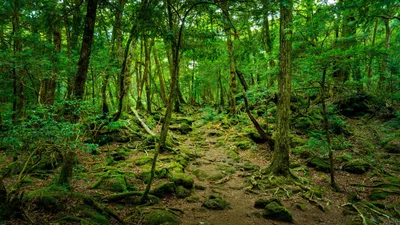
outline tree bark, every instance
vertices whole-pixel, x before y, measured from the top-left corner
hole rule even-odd
[[[372,64],[374,56],[374,54],[375,53],[371,52],[367,68],[367,78],[368,76],[367,88],[369,88],[371,84],[372,74]],[[374,48],[375,44],[376,36],[378,25],[378,20],[376,20],[375,23],[374,27],[372,40],[371,47]]]
[[[22,75],[19,68],[15,64],[12,70],[13,74],[13,96],[14,94],[13,107],[12,120],[15,122],[18,118],[22,118],[25,116],[23,110],[25,103],[25,98],[23,90]],[[17,59],[19,56],[19,54],[22,50],[22,41],[20,37],[20,15],[19,0],[14,0],[14,4],[12,20],[13,30],[13,41],[14,55]]]
[[[156,72],[158,76],[160,84],[160,93],[162,101],[165,107],[167,104],[167,99],[165,90],[165,86],[163,77],[161,69],[161,67],[157,53],[157,51],[155,47],[153,49],[153,55],[156,66]]]
[[[233,115],[232,116],[236,114],[236,98],[235,100],[237,86],[236,83],[236,70],[234,58],[233,53],[233,45],[232,41],[231,28],[229,23],[230,19],[229,12],[229,8],[227,0],[222,0],[221,2],[221,6],[224,16],[225,20],[224,27],[224,31],[227,38],[227,46],[229,59],[230,71],[230,87],[231,91],[230,95],[230,115]]]
[[[386,89],[385,81],[386,79],[385,73],[386,73],[388,57],[388,52],[385,52],[382,58],[380,70],[378,83],[379,89],[384,90]],[[391,34],[390,23],[389,25],[390,20],[386,18],[384,19],[383,19],[385,27],[385,47],[386,51],[388,51],[390,47],[390,38]]]
[[[276,133],[275,148],[272,162],[269,168],[269,172],[275,175],[287,176],[290,175],[289,164],[289,151],[290,147],[289,130],[290,104],[291,80],[291,76],[292,62],[291,58],[292,46],[292,12],[293,0],[281,0],[280,5],[280,46],[279,67],[278,90],[278,97],[277,120]]]
[[[84,95],[85,87],[90,59],[91,52],[91,48],[93,41],[94,30],[96,17],[96,13],[98,4],[98,0],[88,0],[87,8],[87,12],[85,20],[85,26],[82,43],[81,52],[80,58],[78,62],[78,70],[75,78],[74,91],[74,97],[78,100],[82,100]]]

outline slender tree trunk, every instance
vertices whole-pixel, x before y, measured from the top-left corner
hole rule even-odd
[[[234,58],[233,53],[233,47],[231,31],[231,27],[228,21],[230,21],[229,10],[229,8],[227,0],[222,0],[221,2],[221,6],[226,22],[224,25],[224,30],[225,34],[227,37],[227,46],[229,59],[230,71],[230,87],[231,91],[230,102],[230,115],[235,115],[236,113],[236,98],[235,100],[237,86],[236,83],[236,70]]]
[[[339,188],[335,182],[334,160],[333,152],[331,148],[331,141],[329,129],[329,125],[328,118],[326,110],[326,102],[325,104],[326,96],[326,68],[324,68],[323,73],[321,84],[321,92],[322,100],[321,98],[322,104],[323,116],[325,133],[328,147],[330,164],[330,169],[331,187],[335,189],[333,190],[339,191]]]
[[[147,108],[147,112],[150,113],[151,113],[151,102],[150,83],[149,73],[150,69],[150,57],[151,49],[154,44],[154,40],[153,38],[149,44],[148,41],[147,37],[145,37],[144,40],[145,56],[144,71],[143,82],[145,85],[146,94]]]
[[[388,56],[388,52],[385,52],[383,55],[380,70],[378,83],[379,89],[384,90],[385,90],[387,86],[385,85],[386,77],[385,75],[387,67]],[[389,19],[383,19],[385,27],[385,45],[386,51],[388,51],[390,47],[390,41],[391,31],[389,21],[390,23]]]
[[[23,118],[25,116],[23,111],[25,104],[25,98],[23,90],[22,75],[20,69],[15,64],[12,70],[13,74],[13,93],[14,97],[13,104],[13,109],[12,118],[14,122],[19,118]],[[19,54],[22,50],[22,43],[20,35],[20,15],[19,0],[14,0],[14,4],[12,20],[13,30],[13,41],[14,41],[13,45],[14,55],[18,60]]]
[[[87,12],[85,20],[85,26],[81,50],[81,54],[80,58],[78,62],[78,69],[75,80],[74,89],[74,95],[77,100],[82,100],[84,95],[85,87],[87,76],[91,52],[91,46],[93,41],[93,37],[96,17],[96,13],[98,4],[97,0],[88,0],[87,8]]]
[[[367,87],[368,89],[371,85],[372,73],[372,64],[374,56],[374,54],[375,53],[371,52],[367,68],[367,76],[368,78]],[[376,35],[378,26],[378,20],[376,20],[375,23],[374,27],[372,40],[371,47],[374,48],[375,44]]]
[[[140,61],[137,61],[138,65],[137,82],[137,100],[136,109],[138,110],[143,108],[142,100],[142,96],[144,84],[144,78],[143,80],[144,74],[144,70],[142,76],[142,63],[143,65],[145,55],[144,50],[144,42],[142,39],[141,43],[140,56]]]
[[[163,77],[161,69],[161,67],[157,53],[157,50],[154,46],[153,51],[153,55],[156,66],[156,72],[158,76],[160,84],[160,93],[162,101],[165,107],[167,104],[167,99],[165,91],[165,86]]]
[[[290,102],[292,63],[291,57],[292,47],[292,14],[293,0],[281,0],[280,5],[280,45],[279,68],[278,91],[278,101],[276,134],[274,155],[273,160],[269,168],[269,172],[275,175],[287,176],[290,175],[289,164],[289,150],[290,146],[289,131]]]

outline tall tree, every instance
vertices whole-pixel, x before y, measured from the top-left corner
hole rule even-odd
[[[290,103],[292,64],[291,56],[292,52],[292,14],[293,0],[280,0],[280,45],[279,66],[278,89],[278,97],[277,120],[275,145],[273,159],[272,163],[268,169],[271,174],[286,176],[290,175],[289,164],[289,154],[290,144],[289,131]]]
[[[75,78],[74,89],[74,97],[78,100],[82,100],[84,95],[85,87],[90,59],[91,51],[91,47],[93,42],[93,38],[96,18],[96,13],[98,4],[98,0],[88,0],[87,7],[87,13],[85,19],[85,25],[82,43],[80,58],[78,62],[78,70]]]

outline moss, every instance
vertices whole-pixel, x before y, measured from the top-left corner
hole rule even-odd
[[[270,202],[265,208],[263,212],[263,217],[267,219],[277,220],[282,221],[291,222],[293,221],[291,212],[283,206],[275,202]]]
[[[270,199],[260,199],[256,200],[256,201],[254,205],[255,209],[256,208],[264,209],[269,203],[274,202],[279,203],[277,204],[282,205],[279,199],[277,198],[272,198]]]
[[[257,165],[254,165],[250,163],[246,162],[243,166],[243,170],[246,171],[255,171],[260,169],[261,168]]]
[[[217,195],[211,195],[207,197],[207,199],[203,202],[202,207],[213,210],[222,210],[231,209],[230,203],[223,199],[221,196]]]
[[[134,163],[136,164],[134,165],[140,166],[151,163],[153,158],[149,156],[145,155],[144,155],[142,156],[141,156],[135,159]]]
[[[398,153],[396,154],[400,153],[400,140],[395,140],[397,139],[389,141],[384,147],[385,149],[388,153]]]
[[[128,190],[124,175],[119,174],[113,175],[105,174],[97,180],[95,184],[93,184],[91,188],[96,189],[100,189],[107,190],[115,192],[124,192]]]
[[[95,224],[102,224],[106,225],[110,224],[110,223],[107,218],[103,215],[95,211],[85,209],[81,212],[85,215],[85,217],[89,218],[95,222]]]
[[[60,186],[53,185],[48,187],[36,190],[29,193],[25,195],[24,196],[22,201],[25,202],[31,202],[40,208],[42,208],[49,211],[54,212],[62,210],[64,207],[63,201],[70,195],[70,192],[68,192],[67,188]]]
[[[194,183],[194,181],[192,177],[184,173],[174,173],[171,178],[171,181],[175,183],[176,186],[182,185],[184,187],[189,189],[193,187]]]
[[[243,142],[239,142],[235,144],[238,149],[245,150],[250,149],[250,148],[252,145],[252,143],[248,141],[241,141]]]
[[[176,189],[176,197],[181,198],[185,198],[189,196],[190,196],[191,193],[189,192],[191,191],[182,186],[177,186]]]
[[[199,202],[200,201],[200,197],[198,196],[190,196],[186,198],[186,202],[193,203]]]
[[[327,173],[330,172],[330,166],[328,162],[325,159],[317,157],[314,157],[309,161],[308,166],[313,167],[318,171],[325,172]]]
[[[361,174],[365,173],[370,169],[370,165],[365,161],[361,159],[356,159],[348,162],[343,166],[343,170],[350,173],[357,174]]]
[[[175,193],[175,189],[176,187],[174,183],[172,182],[163,182],[159,184],[151,191],[151,194],[161,198],[171,194]]]
[[[358,193],[353,192],[351,194],[350,192],[347,196],[347,201],[351,203],[356,203],[361,201],[360,197],[356,194]]]
[[[180,221],[175,215],[170,212],[166,210],[155,210],[146,216],[146,225],[162,225],[160,224],[167,225],[180,225]]]
[[[204,186],[199,184],[195,184],[194,187],[196,190],[204,190],[207,188]]]
[[[304,159],[308,159],[314,156],[314,153],[308,149],[303,147],[298,147],[292,152],[297,155],[301,158]]]
[[[302,211],[306,211],[308,207],[307,206],[305,203],[296,203],[295,207],[298,209],[300,209]]]
[[[290,144],[292,148],[294,148],[298,146],[304,146],[307,142],[307,140],[302,138],[300,138],[296,136],[294,136],[293,138],[292,136],[291,142]]]
[[[377,200],[385,200],[391,193],[381,189],[378,189],[374,190],[370,196],[369,195],[370,200],[374,201]]]

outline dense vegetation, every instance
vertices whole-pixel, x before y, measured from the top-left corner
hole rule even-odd
[[[25,224],[265,224],[275,219],[277,225],[291,222],[302,224],[394,224],[400,221],[400,1],[348,0],[329,1],[325,0],[245,0],[188,1],[165,0],[4,0],[0,5],[0,223]]]

